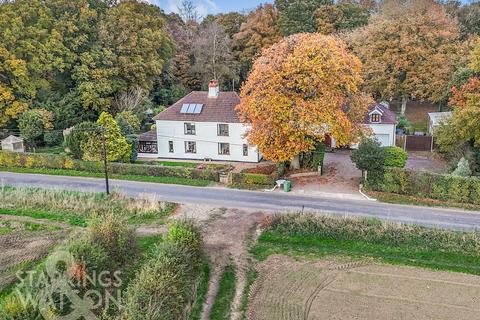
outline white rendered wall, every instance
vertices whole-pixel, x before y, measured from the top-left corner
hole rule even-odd
[[[196,135],[185,135],[184,130],[184,121],[172,121],[156,120],[158,148],[158,157],[162,158],[183,159],[191,159],[202,160],[206,158],[223,161],[258,162],[260,159],[259,152],[255,146],[249,146],[248,156],[243,156],[243,144],[249,144],[244,137],[249,127],[240,123],[227,123],[229,126],[229,136],[217,136],[217,127],[218,123],[212,122],[190,122],[195,124]],[[218,143],[230,143],[230,155],[219,155]],[[192,141],[196,142],[196,153],[185,153],[185,141]],[[169,153],[169,141],[173,141],[174,147],[174,153]]]

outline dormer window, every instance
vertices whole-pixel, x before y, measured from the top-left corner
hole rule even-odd
[[[380,123],[381,121],[381,115],[377,113],[372,113],[370,117],[371,117],[371,122],[374,123]]]

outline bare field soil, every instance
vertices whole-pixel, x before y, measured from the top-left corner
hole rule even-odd
[[[298,261],[288,257],[275,255],[258,265],[259,276],[250,293],[248,319],[256,320],[307,319],[356,319],[377,320],[384,319],[437,319],[480,319],[480,276],[449,272],[439,272],[419,268],[378,264],[370,260],[358,261],[336,258],[327,258],[315,261],[308,260]]]
[[[13,229],[6,234],[0,235],[0,291],[16,280],[16,272],[22,269],[30,264],[38,261],[48,255],[55,245],[64,239],[68,231],[65,229],[61,229],[57,224],[55,230],[43,229],[36,231],[30,231],[24,230],[23,226],[20,222],[27,219],[18,219],[14,216],[10,221],[2,217],[0,221],[3,225],[7,224]]]

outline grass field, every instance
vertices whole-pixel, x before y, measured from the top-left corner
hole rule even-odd
[[[480,233],[455,232],[382,222],[370,219],[339,218],[323,216],[293,214],[284,216],[275,216],[269,221],[264,221],[266,228],[250,251],[259,262],[256,269],[255,281],[250,291],[247,318],[257,320],[278,319],[288,315],[289,319],[463,319],[470,319],[478,314],[478,305],[475,301],[480,293]],[[461,308],[461,315],[456,315]]]
[[[271,254],[281,254],[297,256],[321,257],[329,255],[338,255],[359,258],[367,257],[376,259],[381,262],[424,267],[439,270],[446,270],[480,275],[480,233],[470,233],[439,230],[413,226],[383,223],[377,220],[354,219],[307,215],[276,216],[270,227],[262,233],[256,246],[251,251],[260,260],[264,260]]]
[[[459,208],[467,210],[479,211],[480,207],[479,205],[464,203],[460,203],[448,201],[444,201],[433,199],[424,198],[420,198],[412,196],[381,192],[368,191],[369,196],[374,198],[381,202],[397,204],[428,206],[429,207]]]
[[[132,181],[145,182],[169,184],[187,185],[191,186],[204,187],[211,185],[212,181],[197,179],[193,179],[176,177],[158,177],[152,176],[130,175],[117,175],[113,174],[109,176],[112,179]],[[0,167],[0,171],[19,173],[40,174],[62,176],[90,177],[95,178],[104,178],[105,175],[101,173],[94,173],[81,171],[61,169],[45,169],[29,168],[7,167]]]

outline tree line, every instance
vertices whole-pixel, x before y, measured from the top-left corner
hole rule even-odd
[[[463,4],[458,1],[439,2],[432,0],[387,0],[379,2],[371,0],[275,0],[273,4],[264,4],[250,12],[232,12],[200,17],[192,1],[184,0],[179,6],[179,13],[166,14],[161,8],[143,1],[91,0],[13,0],[0,3],[0,127],[16,130],[34,122],[39,131],[61,130],[86,121],[96,121],[102,112],[116,114],[126,111],[144,120],[148,112],[154,113],[173,103],[190,91],[204,89],[212,77],[219,80],[223,90],[239,90],[249,76],[254,62],[262,52],[286,37],[299,33],[317,33],[334,36],[345,42],[348,50],[359,58],[362,64],[360,89],[378,100],[400,99],[403,112],[409,99],[424,99],[447,106],[452,97],[452,87],[460,90],[476,73],[469,54],[476,46],[476,38],[480,32],[480,7],[479,3]]]

